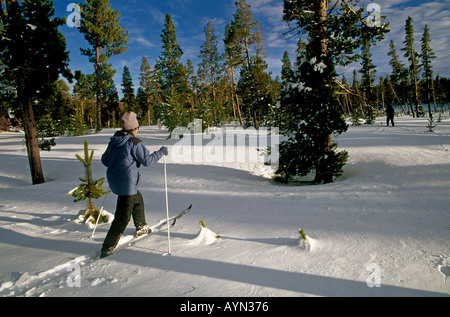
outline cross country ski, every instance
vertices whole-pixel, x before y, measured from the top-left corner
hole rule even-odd
[[[166,228],[167,224],[169,221],[170,227],[174,227],[178,219],[190,211],[192,207],[192,203],[190,206],[178,214],[167,219],[160,220],[157,224],[150,227],[151,230],[146,234],[137,237],[134,235],[128,235],[121,237],[118,244],[115,249],[107,252],[100,252],[100,258],[106,257],[116,253],[122,249],[133,244],[138,241],[143,239],[149,236]]]

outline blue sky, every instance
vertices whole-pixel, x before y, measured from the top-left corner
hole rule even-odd
[[[139,76],[142,57],[145,56],[153,67],[161,52],[161,33],[164,26],[165,13],[170,13],[176,27],[178,42],[184,52],[182,60],[185,64],[188,58],[197,66],[200,46],[204,41],[204,29],[208,20],[212,21],[219,44],[219,51],[223,51],[223,35],[226,24],[232,20],[235,9],[235,0],[173,0],[169,1],[139,0],[110,0],[112,8],[121,12],[121,24],[129,33],[128,52],[112,57],[110,61],[117,72],[114,78],[120,96],[123,67],[128,66],[133,78],[135,90],[139,87]],[[425,24],[429,25],[432,40],[431,45],[437,56],[433,63],[435,75],[450,77],[450,0],[429,1],[383,0],[371,1],[363,0],[359,2],[358,7],[365,7],[372,2],[379,4],[382,13],[390,23],[391,32],[387,34],[386,39],[373,47],[373,60],[377,68],[377,76],[385,76],[391,72],[387,53],[390,40],[394,41],[399,54],[403,54],[400,49],[404,40],[404,25],[408,16],[413,17],[415,32],[415,49],[420,52],[420,42]],[[288,51],[293,62],[295,55],[297,37],[283,35],[287,30],[286,23],[282,21],[283,7],[283,0],[247,0],[254,16],[262,26],[265,39],[266,61],[272,74],[279,75],[281,68],[281,61],[284,51]],[[88,44],[77,28],[64,25],[60,30],[65,35],[71,60],[70,67],[73,71],[80,70],[85,73],[93,73],[93,67],[85,56],[81,55],[80,48],[87,48]],[[67,16],[71,13],[65,9],[73,0],[54,0],[56,16]],[[337,70],[351,80],[353,69],[360,69],[360,65],[355,63],[343,69]]]

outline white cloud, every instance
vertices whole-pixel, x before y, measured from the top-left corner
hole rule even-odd
[[[148,47],[155,47],[156,45],[149,41],[149,40],[142,36],[138,36],[131,39],[132,42],[135,42],[141,45],[141,46]]]

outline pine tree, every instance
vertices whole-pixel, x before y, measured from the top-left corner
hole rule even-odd
[[[270,105],[274,103],[273,97],[270,93],[270,89],[272,84],[272,80],[269,73],[265,72],[268,66],[260,56],[252,58],[250,65],[244,65],[241,69],[240,79],[238,85],[238,91],[242,99],[245,106],[244,110],[244,114],[246,117],[246,121],[248,124],[253,123],[254,129],[258,129],[260,122],[264,122],[270,111]]]
[[[95,102],[94,75],[92,74],[84,74],[80,71],[76,71],[75,76],[76,82],[74,86],[73,91],[79,101],[79,105],[78,112],[83,119],[87,122],[92,122],[89,119],[90,115],[89,114],[89,110]],[[92,128],[92,126],[89,127]]]
[[[251,6],[244,0],[240,0],[235,3],[236,11],[233,15],[233,19],[226,30],[225,45],[228,54],[233,60],[233,67],[241,67],[240,78],[239,83],[237,88],[241,87],[239,95],[241,96],[243,103],[242,107],[244,115],[247,119],[247,124],[253,123],[254,127],[258,127],[258,112],[267,101],[262,101],[265,97],[266,93],[254,85],[263,85],[254,81],[258,78],[267,84],[266,77],[263,73],[267,66],[263,59],[264,54],[262,47],[263,40],[262,33],[258,21],[255,20],[251,10]],[[250,91],[247,82],[254,86],[255,94]],[[251,98],[259,95],[259,102]],[[244,91],[245,96],[241,95]]]
[[[235,51],[234,55],[238,58],[235,62],[235,67],[245,62],[250,66],[251,60],[251,54],[250,52],[252,48],[256,51],[256,46],[262,42],[262,37],[259,22],[255,20],[250,9],[252,7],[244,0],[239,0],[235,3],[236,11],[233,15],[234,19],[232,21],[228,30],[228,36],[225,38],[227,47]]]
[[[389,85],[389,89],[392,93],[394,95],[394,99],[398,105],[402,105],[404,102],[410,106],[408,111],[411,111],[414,115],[414,110],[412,106],[412,102],[408,96],[408,90],[409,84],[408,71],[405,66],[400,60],[396,50],[394,42],[391,40],[390,42],[388,55],[391,57],[389,64],[391,65],[392,71],[390,78]]]
[[[373,63],[372,58],[372,54],[370,51],[371,44],[369,40],[365,38],[362,48],[362,54],[361,58],[362,62],[362,67],[360,71],[362,75],[362,85],[364,93],[365,100],[365,116],[367,124],[373,124],[375,119],[374,114],[373,105],[374,101],[373,84],[375,80],[376,67]]]
[[[189,118],[184,111],[184,98],[187,88],[187,80],[186,67],[180,62],[183,52],[177,41],[176,30],[170,14],[166,14],[165,19],[164,28],[161,35],[162,45],[162,51],[155,67],[157,68],[160,82],[160,92],[162,104],[158,111],[161,115],[167,128],[170,132],[178,126],[185,126]]]
[[[421,52],[420,56],[422,61],[423,75],[425,82],[425,92],[426,100],[428,107],[429,117],[432,118],[431,105],[431,101],[433,93],[433,77],[432,64],[432,60],[436,58],[436,56],[430,46],[431,38],[428,25],[425,25],[423,35],[421,41],[422,45],[421,46]]]
[[[64,20],[54,16],[54,10],[53,1],[44,0],[38,1],[24,0],[19,3],[7,0],[0,5],[0,17],[1,21],[0,34],[0,58],[3,70],[2,76],[13,88],[17,97],[16,101],[22,117],[25,131],[25,137],[32,182],[34,184],[44,183],[45,179],[41,163],[37,136],[35,114],[40,106],[38,101],[49,95],[49,91],[53,88],[53,83],[62,75],[70,80],[72,76],[68,68],[69,54],[66,50],[66,42],[58,27],[64,24]]]
[[[125,65],[123,70],[122,81],[122,91],[123,95],[122,102],[124,103],[125,107],[125,111],[128,111],[139,112],[136,108],[136,98],[133,85],[131,74],[128,67]]]
[[[205,37],[205,41],[201,46],[199,57],[202,60],[199,64],[198,73],[199,77],[203,79],[202,84],[202,93],[210,95],[204,100],[210,100],[208,108],[212,109],[214,120],[218,124],[218,118],[219,104],[217,98],[217,85],[221,78],[222,71],[221,58],[217,47],[218,43],[211,20],[209,20],[204,30]]]
[[[193,122],[196,116],[197,116],[196,109],[198,105],[198,94],[200,88],[198,82],[198,78],[195,72],[194,66],[191,60],[187,58],[186,77],[186,99],[185,108],[189,111],[188,122]]]
[[[176,30],[170,14],[166,14],[165,18],[164,27],[161,35],[162,45],[162,51],[157,66],[161,75],[161,81],[163,92],[167,93],[173,85],[174,86],[180,83],[181,79],[179,75],[182,73],[182,63],[180,62],[183,52],[177,41]]]
[[[236,69],[241,62],[239,52],[236,45],[233,45],[233,40],[234,32],[231,24],[227,24],[225,31],[224,46],[225,44],[224,63],[228,70],[230,81],[229,81],[232,93],[232,101],[233,107],[234,119],[235,121],[237,117],[236,112],[237,112],[240,124],[242,125],[243,123],[240,106],[240,102],[239,97],[237,93],[237,88],[235,74]]]
[[[358,58],[354,51],[363,45],[365,39],[376,40],[381,40],[387,31],[387,25],[383,24],[379,27],[365,27],[363,16],[364,8],[356,11],[348,5],[347,1],[337,1],[333,3],[326,0],[321,0],[313,2],[284,0],[284,20],[290,23],[295,22],[295,26],[290,25],[296,32],[308,34],[308,42],[305,49],[298,54],[293,74],[286,89],[282,89],[281,103],[281,111],[286,111],[291,118],[290,128],[281,132],[289,138],[280,144],[280,163],[278,173],[278,178],[287,182],[295,175],[304,176],[311,171],[315,172],[315,183],[328,183],[333,181],[335,176],[340,176],[349,154],[345,151],[336,152],[337,144],[332,142],[331,135],[345,132],[347,128],[337,96],[335,86],[336,78],[335,65],[341,65],[345,66]]]
[[[93,178],[92,169],[92,162],[94,151],[89,152],[88,140],[85,140],[84,145],[84,159],[78,154],[76,154],[76,158],[82,163],[85,169],[85,178],[79,177],[82,182],[79,186],[70,192],[69,191],[69,196],[74,196],[74,202],[84,201],[87,200],[87,207],[85,211],[82,216],[84,222],[91,218],[92,219],[97,219],[99,211],[92,200],[102,197],[103,195],[107,195],[110,191],[104,191],[103,184],[105,179],[104,177],[100,179],[96,180]]]
[[[101,72],[102,78],[101,82],[102,84],[101,89],[102,93],[101,97],[106,107],[102,110],[102,122],[107,122],[106,126],[110,128],[112,124],[115,127],[120,125],[120,118],[122,114],[121,106],[119,100],[119,96],[113,78],[116,73],[116,71],[111,68],[113,64],[101,64]]]
[[[217,45],[218,45],[217,37],[216,37],[213,26],[211,21],[209,20],[207,25],[204,30],[205,36],[205,42],[201,46],[200,53],[198,57],[202,59],[199,65],[204,72],[204,76],[207,84],[211,86],[211,90],[214,102],[216,97],[217,83],[220,80],[222,68],[221,61],[221,57],[218,51]]]
[[[127,50],[126,44],[128,43],[128,33],[119,25],[120,21],[120,13],[116,10],[112,10],[109,0],[85,0],[85,4],[81,4],[81,15],[82,19],[80,28],[80,31],[88,42],[91,48],[86,49],[81,49],[82,54],[88,56],[90,61],[94,64],[95,73],[97,104],[97,128],[99,131],[102,127],[102,109],[103,105],[101,88],[102,84],[101,64],[106,62],[112,56],[120,54]]]
[[[283,55],[282,62],[281,77],[283,84],[287,85],[287,81],[292,75],[292,64],[290,59],[289,54],[286,50]]]
[[[413,97],[412,98],[415,105],[415,113],[417,117],[423,116],[423,110],[420,104],[419,97],[419,82],[418,75],[419,69],[418,58],[419,56],[414,47],[414,33],[413,20],[409,15],[405,23],[405,41],[403,42],[404,46],[401,50],[405,52],[403,57],[406,57],[410,63],[409,67],[410,89],[410,93]]]
[[[147,119],[149,127],[152,123],[152,118],[153,106],[157,103],[158,99],[158,82],[156,76],[156,68],[153,72],[146,57],[143,57],[142,60],[140,78],[139,76],[141,93],[140,102],[142,110],[147,113]]]

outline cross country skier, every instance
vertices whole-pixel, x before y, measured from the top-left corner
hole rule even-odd
[[[114,194],[118,195],[116,210],[114,219],[104,241],[101,251],[101,257],[108,256],[112,250],[116,247],[121,235],[122,235],[132,216],[136,231],[136,237],[148,233],[152,230],[147,225],[145,218],[144,202],[142,195],[137,188],[140,176],[139,169],[140,165],[149,166],[160,160],[163,156],[168,154],[168,149],[164,146],[159,150],[152,153],[145,147],[141,140],[136,137],[139,129],[139,125],[135,113],[131,112],[127,112],[121,117],[122,130],[117,132],[111,138],[107,148],[101,159],[103,164],[107,167],[107,178],[110,188]]]
[[[392,122],[392,127],[396,126],[394,124],[394,119],[395,111],[392,105],[390,104],[388,104],[386,109],[387,117],[387,126],[389,126],[389,122]]]

